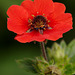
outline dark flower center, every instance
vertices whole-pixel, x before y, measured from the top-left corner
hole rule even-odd
[[[48,20],[43,16],[39,15],[35,17],[33,14],[34,19],[33,17],[32,21],[31,19],[28,20],[30,28],[30,29],[27,30],[27,34],[28,33],[35,29],[36,31],[37,29],[40,33],[41,30],[43,35],[43,30],[50,29],[52,28],[48,25],[48,22],[51,22]]]
[[[32,22],[32,26],[33,25],[35,29],[42,29],[46,27],[47,23],[46,18],[42,16],[39,15],[35,17],[34,18]]]

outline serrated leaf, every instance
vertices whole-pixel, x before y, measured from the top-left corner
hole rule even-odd
[[[24,70],[25,68],[25,71],[35,73],[37,73],[34,67],[33,66],[35,63],[35,61],[31,59],[24,59],[22,60],[17,60],[17,64],[18,62],[20,64],[20,68],[21,66]]]

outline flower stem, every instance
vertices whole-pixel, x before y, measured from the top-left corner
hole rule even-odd
[[[43,56],[46,61],[48,61],[47,58],[46,52],[45,49],[44,42],[41,42],[41,47]]]

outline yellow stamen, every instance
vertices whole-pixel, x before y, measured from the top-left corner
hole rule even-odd
[[[50,27],[49,24],[48,27]]]
[[[36,17],[34,15],[31,16]]]
[[[44,25],[39,26],[42,27],[44,27]]]
[[[45,15],[44,13],[43,16]]]
[[[47,21],[50,22],[50,20]]]
[[[43,29],[46,30],[46,28]]]

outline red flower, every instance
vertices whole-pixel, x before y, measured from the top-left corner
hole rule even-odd
[[[62,37],[62,34],[70,30],[71,28],[72,30],[72,15],[69,13],[65,13],[66,8],[64,4],[56,2],[54,2],[51,0],[35,0],[33,1],[29,0],[25,0],[25,2],[24,0],[20,6],[17,5],[13,5],[8,9],[7,14],[9,17],[7,23],[7,28],[11,31],[15,32],[18,35],[14,38],[17,40],[22,43],[30,42],[33,41],[37,41],[41,42],[45,40],[46,39],[55,41]]]

